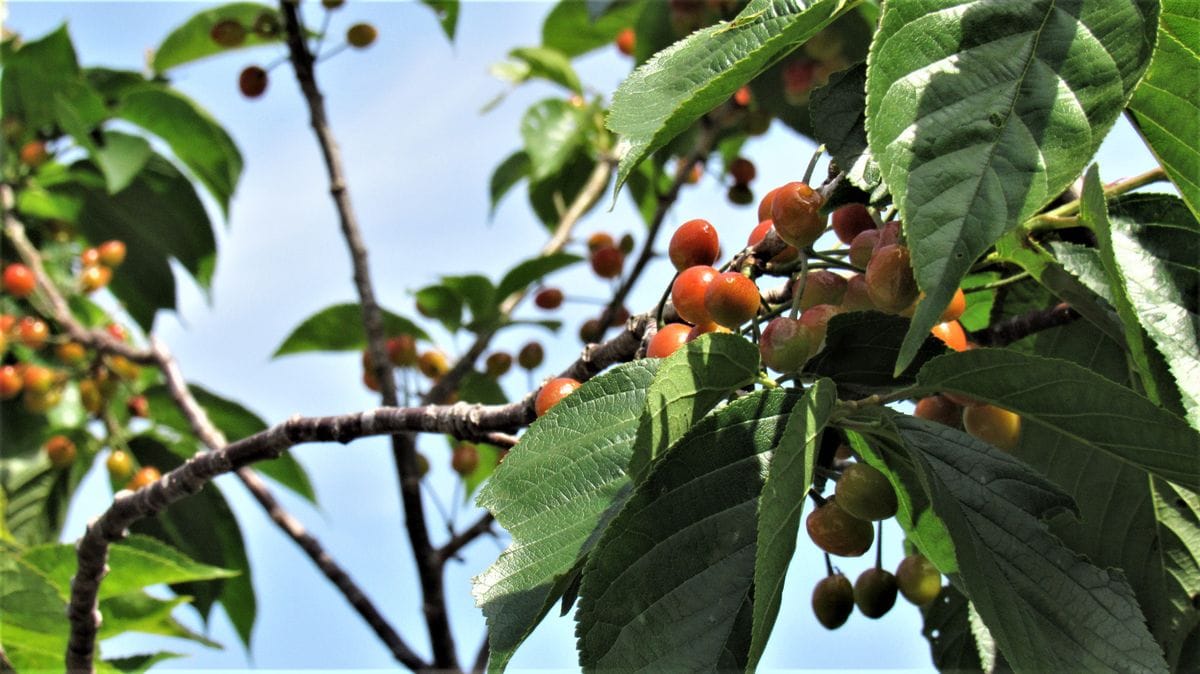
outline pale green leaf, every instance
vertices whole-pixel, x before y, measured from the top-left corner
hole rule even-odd
[[[293,330],[275,351],[272,357],[312,351],[349,351],[360,350],[366,346],[366,339],[362,324],[361,307],[357,304],[347,303],[330,306],[311,316]],[[422,339],[428,339],[428,335],[414,323],[405,317],[383,310],[385,332],[390,336],[406,334]]]

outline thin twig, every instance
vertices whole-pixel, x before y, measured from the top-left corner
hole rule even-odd
[[[489,512],[485,512],[475,523],[455,535],[444,545],[438,551],[438,556],[440,563],[444,563],[455,556],[459,551],[479,536],[492,531],[492,525],[495,517]]]
[[[970,334],[970,339],[981,346],[1002,347],[1040,331],[1068,324],[1079,318],[1080,314],[1066,303],[1061,303],[1048,309],[1036,310],[1006,319],[981,330]]]
[[[471,671],[474,674],[481,674],[486,671],[487,664],[490,653],[489,636],[486,632],[478,651]]]
[[[367,253],[350,199],[338,145],[328,120],[323,96],[316,82],[313,56],[307,45],[297,3],[281,0],[280,7],[285,19],[286,39],[294,71],[309,110],[311,125],[322,152],[329,179],[330,193],[336,207],[342,232],[351,256],[354,280],[358,295],[370,358],[384,406],[398,405],[397,391],[385,345],[386,336],[382,316],[370,278]],[[406,435],[393,435],[391,439],[393,457],[397,472],[405,525],[417,570],[422,592],[421,605],[431,643],[434,668],[458,670],[458,661],[445,603],[443,579],[434,562],[434,550],[427,527],[414,439]]]

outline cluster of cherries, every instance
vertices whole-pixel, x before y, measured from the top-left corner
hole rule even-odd
[[[61,403],[69,386],[77,387],[81,405],[88,414],[97,417],[104,415],[110,403],[123,397],[125,409],[131,418],[146,418],[149,414],[149,401],[136,390],[141,371],[138,365],[119,355],[94,353],[65,334],[56,334],[36,310],[37,277],[28,266],[15,261],[4,268],[2,282],[4,292],[30,311],[25,315],[0,314],[0,401],[14,400],[19,397],[24,411],[33,414],[46,414]],[[84,249],[79,257],[75,291],[89,295],[111,282],[113,271],[125,261],[126,245],[118,240],[108,240],[97,246]],[[161,473],[151,465],[135,470],[134,460],[125,450],[113,449],[105,463],[113,480],[129,489],[138,489],[157,480]],[[68,435],[55,434],[44,443],[43,450],[53,468],[64,470],[73,465],[80,449]],[[129,339],[126,329],[118,323],[111,323],[105,328],[112,338],[124,342]]]
[[[263,40],[272,40],[278,38],[282,30],[276,13],[263,11],[259,14],[249,26],[236,19],[224,19],[217,22],[210,29],[209,36],[214,43],[223,48],[236,48],[245,45],[248,36],[252,35]],[[248,98],[257,98],[264,94],[269,82],[268,69],[252,64],[241,71],[238,82],[240,92]],[[363,49],[374,43],[378,36],[378,31],[371,23],[355,23],[346,30],[346,44],[357,49]],[[322,0],[323,7],[327,10],[334,10],[345,4],[345,0]]]

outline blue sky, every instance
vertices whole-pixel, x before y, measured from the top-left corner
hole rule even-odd
[[[371,253],[371,270],[383,305],[413,316],[411,292],[443,274],[481,272],[495,278],[539,248],[546,235],[527,207],[523,188],[513,191],[489,223],[487,186],[492,167],[519,146],[518,120],[528,104],[562,93],[542,83],[524,87],[486,116],[478,110],[505,87],[486,72],[513,47],[539,44],[542,19],[551,4],[468,2],[462,8],[457,40],[448,44],[429,10],[413,2],[351,2],[333,17],[335,34],[363,19],[379,27],[379,42],[364,52],[346,52],[320,66],[319,74],[348,169],[350,188]],[[229,54],[178,69],[173,82],[224,123],[242,149],[247,166],[226,225],[218,225],[220,253],[210,301],[187,282],[181,283],[179,313],[159,315],[155,331],[172,347],[189,379],[246,405],[272,424],[292,414],[331,414],[372,407],[378,398],[361,387],[358,354],[305,355],[273,361],[268,356],[297,323],[322,307],[354,299],[350,269],[301,97],[286,65],[275,70],[265,97],[251,102],[236,93],[240,68],[284,55],[281,48]],[[224,652],[163,639],[123,638],[105,643],[106,656],[161,648],[192,654],[168,666],[206,669],[269,668],[393,668],[391,656],[298,549],[275,529],[234,480],[221,479],[245,533],[260,611],[249,658],[219,609],[209,628]],[[294,450],[317,486],[320,510],[279,490],[281,499],[329,549],[419,652],[428,653],[416,582],[403,531],[388,445],[371,438],[348,445],[307,445]],[[929,658],[916,609],[904,602],[878,622],[854,615],[843,629],[829,633],[817,624],[808,606],[811,587],[825,573],[820,553],[802,541],[788,579],[782,614],[762,665],[764,670],[843,668],[929,669]],[[32,39],[67,21],[82,64],[141,69],[146,51],[203,5],[188,3],[84,3],[10,2],[7,26]],[[501,545],[485,538],[473,546],[447,573],[449,608],[464,663],[472,660],[482,634],[482,617],[469,595],[470,579],[494,560]],[[730,206],[716,176],[706,176],[698,187],[687,191],[667,220],[668,228],[696,216],[712,220],[733,250],[755,224],[753,209]],[[757,192],[799,177],[812,152],[812,144],[777,126],[744,150],[758,164]],[[549,617],[518,653],[511,667],[576,669],[572,619]],[[532,337],[546,343],[548,358],[539,376],[548,376],[579,355],[575,327],[596,308],[576,303],[563,312],[568,324],[560,337],[521,327],[502,334],[496,346],[513,351]],[[1123,121],[1097,158],[1106,180],[1148,169],[1154,161]],[[607,95],[628,73],[629,61],[604,48],[577,63],[584,84]],[[64,539],[73,540],[111,498],[105,477],[94,471],[72,509]],[[622,196],[615,209],[591,213],[578,232],[643,233],[641,222]],[[437,436],[422,443],[434,466],[429,482],[443,503],[455,492],[445,442]],[[571,296],[604,298],[609,288],[580,267],[552,278]],[[654,263],[629,303],[637,311],[651,306],[670,277],[668,262]],[[900,530],[890,526],[885,534],[885,566],[894,567],[902,555]],[[870,556],[839,563],[851,579],[872,563]],[[524,393],[525,376],[513,373],[503,382],[512,396]],[[446,529],[429,506],[433,535],[442,537]],[[471,522],[476,514],[468,506],[458,522]],[[308,16],[318,17],[319,5],[306,2]],[[194,612],[184,609],[179,617],[195,625]],[[444,341],[451,352],[468,344]]]

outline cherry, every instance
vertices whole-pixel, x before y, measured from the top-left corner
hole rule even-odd
[[[415,457],[417,468],[417,474],[419,478],[424,478],[428,473],[430,468],[430,464],[427,456],[422,453],[418,452],[415,453]]]
[[[64,435],[58,434],[49,438],[44,445],[44,449],[53,467],[60,469],[64,469],[69,467],[74,463],[77,453],[76,445],[71,439]]]
[[[697,324],[689,330],[686,341],[693,341],[702,335],[714,332],[729,333],[729,330],[714,323]]]
[[[760,202],[758,207],[757,216],[760,223],[763,221],[772,219],[772,210],[775,197],[783,187],[781,186],[773,189],[766,193]]]
[[[600,248],[609,247],[614,247],[616,243],[612,236],[604,232],[599,232],[591,235],[587,241],[587,245],[589,252],[594,252]]]
[[[703,265],[697,265],[683,270],[676,278],[672,286],[671,299],[675,310],[681,319],[695,325],[712,323],[713,320],[705,304],[706,292],[719,273],[714,267]]]
[[[633,28],[627,27],[621,30],[616,36],[615,43],[619,51],[626,56],[633,56],[635,52],[636,40],[636,34]]]
[[[605,328],[601,323],[598,318],[592,318],[583,322],[580,327],[579,334],[581,341],[585,344],[591,344],[598,343],[603,339]]]
[[[84,268],[100,264],[100,257],[98,248],[94,247],[89,247],[82,251],[80,255],[80,262]]]
[[[837,305],[841,303],[847,288],[847,279],[831,271],[822,269],[808,272],[800,301],[800,308],[804,310],[819,304]]]
[[[870,298],[865,275],[860,273],[847,278],[847,287],[841,303],[842,311],[867,311],[876,309]]]
[[[862,232],[876,230],[876,223],[867,207],[861,204],[849,204],[833,211],[831,218],[833,231],[843,243],[849,244]]]
[[[273,14],[269,12],[262,12],[256,18],[252,27],[253,32],[260,37],[267,39],[273,38],[280,34],[281,28],[278,18]]]
[[[702,219],[694,219],[686,222],[677,229],[671,238],[668,249],[669,258],[677,270],[682,271],[698,265],[712,265],[716,260],[720,252],[719,238],[715,229],[709,221]]]
[[[22,403],[25,410],[34,414],[43,414],[59,404],[62,400],[62,391],[60,387],[43,392],[38,392],[26,390],[22,399]]]
[[[809,308],[802,313],[799,320],[810,335],[810,343],[812,347],[811,355],[817,355],[824,347],[828,324],[832,317],[841,312],[840,308],[826,304],[820,304]]]
[[[535,404],[536,415],[540,417],[547,413],[550,409],[581,386],[580,382],[571,378],[560,377],[552,379],[542,386],[536,397]]]
[[[773,223],[769,218],[760,222],[751,232],[748,238],[747,246],[756,246],[764,240],[773,227]],[[788,245],[773,257],[770,261],[775,264],[786,264],[799,259],[800,253],[794,246]]]
[[[451,457],[451,466],[453,470],[461,476],[466,476],[474,472],[478,466],[479,462],[479,455],[477,447],[473,444],[464,442],[454,446]]]
[[[625,255],[629,255],[633,251],[635,243],[631,234],[627,233],[622,236],[617,245],[618,249]]]
[[[819,238],[825,228],[825,218],[819,213],[825,199],[807,184],[800,182],[791,182],[781,187],[774,197],[771,209],[771,217],[778,235],[786,242],[801,249],[808,247]]]
[[[900,563],[895,574],[899,591],[909,602],[922,607],[930,603],[937,597],[941,590],[941,576],[937,569],[927,558],[919,554],[915,554],[905,557]]]
[[[749,160],[742,157],[738,157],[731,161],[728,170],[730,175],[736,184],[747,185],[755,179],[756,175],[756,166]]]
[[[108,240],[101,244],[97,249],[98,261],[108,267],[113,268],[120,266],[125,261],[127,249],[124,243],[119,240]]]
[[[529,342],[522,347],[518,353],[517,360],[518,364],[523,368],[527,370],[532,370],[540,366],[544,359],[544,351],[541,345],[537,342]]]
[[[963,407],[941,395],[933,395],[916,401],[914,416],[924,419],[937,422],[955,428],[960,428],[962,420]]]
[[[36,286],[36,279],[31,269],[22,263],[13,263],[6,267],[3,274],[3,286],[6,292],[18,298],[26,297],[32,293]]]
[[[38,140],[31,140],[24,144],[19,151],[19,160],[24,164],[32,168],[36,168],[48,161],[49,157],[45,142]]]
[[[617,310],[613,312],[609,325],[609,327],[619,327],[624,325],[629,319],[631,315],[629,311],[625,306],[621,306]]]
[[[817,61],[806,60],[794,60],[785,65],[782,71],[783,87],[786,100],[793,105],[801,104],[807,101],[808,95],[814,84],[815,78],[815,73]]]
[[[55,347],[55,357],[66,365],[77,365],[83,362],[86,358],[87,354],[84,346],[76,342],[65,342]]]
[[[752,98],[752,93],[749,86],[743,84],[734,94],[732,98],[735,105],[744,108],[750,105]]]
[[[85,410],[92,415],[98,415],[103,406],[104,398],[96,381],[90,378],[85,378],[79,382],[79,388],[81,403]]]
[[[837,482],[835,491],[838,505],[848,513],[862,520],[877,521],[893,517],[898,509],[898,501],[892,485],[881,471],[865,463],[854,463],[846,468]]]
[[[819,581],[814,589],[812,597],[812,607],[815,615],[820,623],[826,628],[831,630],[836,629],[843,625],[848,619],[853,610],[855,603],[854,591],[847,577],[840,573],[825,577]]]
[[[556,309],[563,303],[564,295],[560,289],[547,287],[540,290],[534,295],[534,302],[537,307],[546,310],[551,310]]]
[[[82,271],[80,277],[80,288],[85,293],[92,293],[108,285],[112,277],[112,271],[109,267],[102,265],[85,267]]]
[[[682,171],[687,171],[683,179],[686,184],[698,184],[703,175],[704,168],[702,163],[698,161],[690,163],[690,168],[688,168],[689,162],[682,158],[677,160],[676,168],[677,172]]]
[[[248,66],[241,73],[239,77],[239,89],[243,95],[249,98],[256,98],[262,95],[268,86],[269,80],[267,71],[258,66]]]
[[[14,398],[23,390],[23,379],[22,375],[14,365],[2,365],[0,368],[0,400],[9,400]]]
[[[660,328],[650,340],[645,355],[650,358],[665,358],[673,353],[687,342],[691,327],[681,323],[671,323]]]
[[[140,367],[123,356],[116,355],[108,357],[108,365],[111,371],[121,379],[128,380],[136,380],[140,375]]]
[[[901,222],[893,220],[884,224],[880,230],[880,236],[878,246],[882,246],[896,244],[900,243],[901,237]]]
[[[966,299],[963,290],[959,287],[955,292],[950,302],[939,318],[941,322],[955,321],[960,318],[966,309]]]
[[[363,49],[373,44],[377,37],[378,33],[377,29],[372,24],[366,23],[356,23],[347,30],[346,37],[347,43],[354,48]]]
[[[870,522],[855,517],[844,510],[831,498],[812,512],[806,519],[806,528],[811,540],[821,549],[831,554],[850,557],[860,556],[869,550],[874,540],[874,528]]]
[[[132,417],[141,418],[147,418],[149,415],[149,403],[146,397],[142,395],[137,395],[129,398],[126,403],[127,409]]]
[[[867,267],[866,278],[869,296],[876,307],[885,312],[898,313],[906,309],[917,299],[918,289],[912,270],[909,249],[896,243],[877,248]]]
[[[45,344],[49,337],[49,329],[47,325],[44,321],[27,315],[19,320],[16,327],[16,332],[18,340],[27,347],[34,350],[39,349]]]
[[[937,324],[931,329],[931,333],[953,350],[961,352],[967,349],[967,338],[964,330],[961,324],[956,320],[949,321]]]
[[[511,369],[513,362],[513,357],[509,354],[505,352],[494,352],[488,356],[485,362],[485,370],[488,375],[494,378],[497,378],[505,374]]]
[[[411,367],[417,364],[418,354],[415,336],[405,334],[401,334],[387,340],[386,349],[390,362],[397,367]]]
[[[728,188],[727,197],[730,203],[741,206],[748,205],[754,202],[754,196],[753,192],[747,185],[735,183]]]
[[[218,22],[211,27],[209,35],[213,42],[222,47],[228,48],[239,46],[245,41],[246,35],[246,28],[238,21],[230,19],[226,19]]]
[[[883,569],[875,568],[869,568],[862,573],[854,583],[854,600],[861,613],[868,618],[877,619],[888,613],[895,603],[898,589],[897,580],[893,574]]]
[[[788,373],[798,371],[809,358],[813,350],[810,331],[799,320],[786,317],[777,317],[769,322],[761,334],[759,346],[763,364],[779,373]]]
[[[107,458],[105,464],[111,478],[115,481],[127,480],[133,471],[133,464],[132,459],[129,454],[121,450],[112,450]]]
[[[621,273],[624,260],[624,255],[621,250],[613,246],[596,248],[591,254],[590,263],[593,270],[599,277],[609,279],[618,277]]]
[[[849,259],[852,265],[865,270],[879,243],[881,231],[877,229],[871,229],[859,233],[851,240],[849,248]]]
[[[430,350],[419,355],[417,366],[419,371],[428,378],[436,380],[446,374],[450,369],[450,365],[446,355],[442,352],[437,350]]]
[[[107,333],[115,340],[119,342],[125,342],[128,338],[128,333],[124,327],[117,323],[110,323],[105,328]]]
[[[159,481],[162,477],[160,472],[155,466],[145,466],[136,472],[126,485],[126,488],[132,491],[136,491],[153,484]]]
[[[991,405],[968,406],[964,411],[962,418],[964,429],[973,436],[1005,451],[1013,451],[1020,441],[1021,420],[1020,416],[1002,408]]]
[[[715,323],[731,329],[735,329],[756,315],[761,303],[757,287],[749,278],[737,272],[729,271],[718,275],[709,285],[705,293],[705,307]]]

